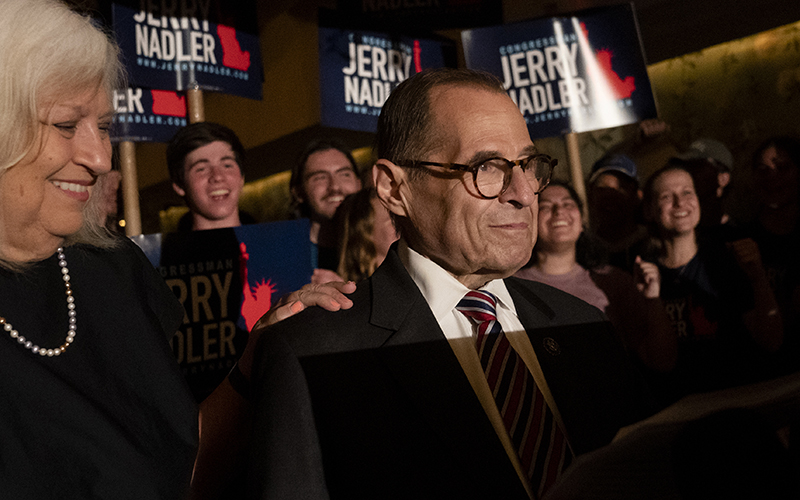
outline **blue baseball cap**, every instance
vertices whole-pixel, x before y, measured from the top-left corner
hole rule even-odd
[[[635,162],[625,154],[613,154],[604,157],[599,160],[593,165],[590,176],[588,180],[588,184],[593,184],[601,174],[609,172],[618,172],[633,180],[638,184],[639,182],[637,168]]]

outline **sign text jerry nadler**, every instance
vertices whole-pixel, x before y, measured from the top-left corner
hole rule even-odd
[[[263,73],[261,67],[260,47],[257,36],[237,28],[230,19],[214,21],[213,14],[235,7],[223,6],[218,0],[208,0],[191,2],[172,0],[157,2],[141,0],[139,11],[122,5],[113,4],[114,31],[124,56],[131,81],[135,86],[168,90],[186,90],[195,82],[203,89],[238,95],[255,99],[261,99]],[[235,2],[236,9],[255,12],[254,2]]]
[[[489,71],[496,75],[525,118],[533,138],[558,136],[566,132],[584,132],[623,125],[658,116],[650,85],[632,5],[626,4],[580,12],[570,17],[547,18],[506,25],[474,29],[461,32],[467,67]]]

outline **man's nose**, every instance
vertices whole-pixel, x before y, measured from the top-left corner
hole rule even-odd
[[[223,177],[223,167],[213,164],[209,166],[209,179],[216,181],[221,181]]]
[[[504,193],[500,195],[499,200],[504,203],[511,203],[523,207],[530,206],[535,200],[536,196],[536,192],[539,188],[539,183],[535,181],[530,182],[520,167],[511,169],[511,179],[507,189]]]
[[[333,175],[328,178],[328,189],[332,191],[340,191],[342,187],[342,180],[335,175]]]

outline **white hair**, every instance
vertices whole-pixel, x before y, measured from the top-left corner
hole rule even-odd
[[[75,12],[60,0],[2,0],[0,7],[0,175],[18,163],[30,152],[42,147],[41,127],[39,121],[40,114],[58,100],[77,96],[97,87],[104,89],[110,100],[114,89],[124,86],[124,72],[119,59],[119,49],[111,37],[96,26],[92,19]],[[91,196],[84,217],[84,227],[69,239],[67,244],[81,242],[103,247],[113,246],[115,240],[104,228],[97,213],[97,196]]]

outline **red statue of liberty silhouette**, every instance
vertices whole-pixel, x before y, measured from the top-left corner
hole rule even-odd
[[[617,100],[622,99],[629,98],[636,88],[634,77],[628,76],[623,79],[613,70],[612,61],[614,54],[609,48],[595,50],[595,56],[601,75],[591,75],[592,79],[598,77],[605,80],[613,93],[612,97]],[[581,23],[581,28],[588,42],[589,32],[584,23]]]
[[[252,330],[257,321],[270,309],[272,293],[275,291],[275,287],[269,280],[264,280],[251,287],[248,281],[247,263],[249,259],[246,244],[242,241],[240,244],[240,257],[239,261],[243,292],[243,299],[240,312],[245,321],[248,332]]]

